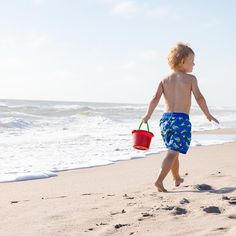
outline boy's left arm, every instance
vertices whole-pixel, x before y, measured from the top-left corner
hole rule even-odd
[[[214,116],[213,117],[209,111],[206,101],[204,97],[200,91],[200,90],[198,86],[197,79],[194,77],[192,80],[192,91],[199,106],[203,112],[206,116],[209,121],[210,121],[214,120],[213,121],[219,124],[219,122]]]

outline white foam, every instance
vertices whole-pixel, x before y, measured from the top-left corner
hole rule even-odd
[[[205,138],[201,138],[200,140],[193,139],[191,142],[191,146],[203,146],[218,145],[226,143],[229,143],[236,142],[236,137],[234,134],[234,137],[230,138],[230,137],[226,139],[221,139],[222,137],[217,138],[219,139],[214,139],[214,137],[210,139],[208,138],[210,137],[203,139]]]
[[[135,153],[137,154],[133,154],[131,155],[131,159],[134,159],[143,158],[147,155],[140,153]]]
[[[57,176],[57,174],[49,171],[45,171],[43,172],[28,172],[24,173],[6,174],[1,174],[0,177],[0,183],[7,182],[23,181],[30,180],[40,179],[53,177]]]

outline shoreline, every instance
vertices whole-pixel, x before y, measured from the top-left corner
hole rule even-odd
[[[0,181],[0,185],[3,184],[13,183],[29,181],[33,181],[43,179],[49,179],[53,177],[58,177],[61,173],[71,171],[79,171],[84,169],[88,169],[102,167],[110,166],[124,161],[133,161],[131,160],[146,158],[150,156],[155,155],[161,154],[166,152],[166,150],[161,150],[163,151],[152,151],[149,153],[137,153],[137,156],[133,155],[134,156],[131,155],[129,159],[117,160],[112,163],[97,165],[85,167],[80,167],[71,169],[67,169],[55,171],[47,171],[49,175],[48,177],[29,177],[35,175],[34,172],[33,172],[27,176],[27,174],[24,176],[20,176],[18,180]],[[197,131],[193,131],[192,133],[198,135],[236,135],[236,128],[221,128],[212,130]],[[222,143],[216,143],[204,145],[191,146],[190,149],[200,147],[205,147],[217,145],[222,145],[228,143],[235,143],[236,141],[226,141]],[[37,173],[41,173],[41,176],[46,174],[46,171],[45,174],[43,171]]]
[[[221,135],[228,134],[226,135],[235,134],[236,136],[236,128],[220,128],[211,130],[197,131],[193,131],[193,134],[212,134]]]
[[[170,173],[165,180],[163,185],[168,189],[168,193],[159,193],[154,186],[155,180],[166,152],[148,155],[148,157],[122,161],[118,161],[115,165],[101,166],[94,168],[79,169],[61,172],[56,178],[40,179],[32,181],[23,181],[0,184],[1,197],[0,202],[1,213],[0,234],[5,236],[22,235],[36,235],[40,236],[47,235],[68,236],[79,235],[92,236],[98,235],[104,236],[113,235],[117,236],[130,235],[140,236],[147,235],[174,235],[236,235],[235,218],[236,220],[234,198],[236,198],[236,175],[235,171],[236,165],[235,155],[236,149],[236,142],[217,145],[192,147],[187,155],[180,155],[180,174],[186,181],[179,187],[175,187]],[[208,184],[213,189],[205,191],[197,190],[196,185]],[[187,226],[191,223],[191,228]]]

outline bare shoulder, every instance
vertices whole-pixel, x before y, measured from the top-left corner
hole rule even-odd
[[[197,80],[196,76],[195,76],[191,74],[186,74],[186,77],[190,79],[191,79],[192,82],[197,81]]]
[[[161,81],[159,82],[164,83],[171,78],[172,75],[166,75],[168,76],[164,76],[161,80]]]
[[[188,84],[192,86],[195,84],[197,84],[197,80],[196,76],[195,76],[191,74],[183,74],[182,78],[184,82],[184,83]]]

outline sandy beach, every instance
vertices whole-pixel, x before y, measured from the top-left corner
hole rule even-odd
[[[60,236],[71,235],[137,235],[141,236],[150,235],[236,235],[236,147],[236,143],[226,143],[228,144],[191,148],[187,155],[180,155],[180,172],[185,181],[180,187],[175,187],[170,173],[164,183],[168,193],[160,193],[156,191],[154,184],[165,152],[138,159],[118,162],[112,165],[92,168],[60,172],[58,176],[47,179],[35,180],[0,184],[1,197],[0,202],[0,235],[4,236],[13,235],[31,236],[52,235]],[[227,129],[206,132],[217,134],[236,134],[236,129]]]

